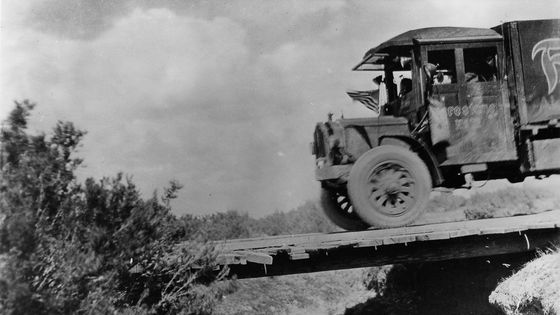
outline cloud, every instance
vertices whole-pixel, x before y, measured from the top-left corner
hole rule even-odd
[[[118,170],[133,175],[137,184],[147,194],[174,178],[186,185],[176,205],[178,211],[200,213],[236,208],[257,215],[292,208],[317,195],[318,185],[313,178],[314,162],[308,148],[315,122],[324,119],[328,111],[347,116],[368,116],[370,112],[351,102],[344,92],[347,88],[365,89],[371,86],[370,74],[350,72],[367,49],[408,29],[427,26],[467,24],[484,27],[500,23],[489,14],[482,14],[478,6],[515,18],[523,17],[521,8],[529,2],[497,2],[483,6],[481,2],[449,5],[440,1],[419,2],[399,1],[368,3],[360,1],[232,1],[223,3],[203,1],[77,1],[67,5],[59,0],[35,0],[30,2],[8,1],[9,16],[2,18],[2,90],[4,95],[0,115],[10,108],[9,100],[27,97],[39,103],[33,118],[33,126],[44,131],[60,119],[72,121],[88,131],[81,153],[88,166],[81,171],[82,176],[114,175]],[[481,19],[457,18],[465,8],[475,10]],[[525,10],[531,13],[546,12],[539,3]]]
[[[89,41],[66,39],[28,29],[24,31],[26,41],[18,41],[9,49],[14,61],[8,72],[22,74],[21,78],[7,85],[12,98],[27,94],[39,103],[33,119],[36,129],[48,129],[57,119],[70,120],[88,131],[81,154],[87,159],[82,175],[99,177],[121,171],[133,174],[140,188],[147,193],[175,177],[186,185],[177,206],[184,210],[199,212],[235,208],[255,212],[294,208],[301,201],[313,197],[298,192],[298,182],[312,184],[312,159],[306,150],[314,121],[301,118],[307,116],[299,95],[291,93],[290,78],[305,56],[281,50],[273,56],[253,56],[246,46],[246,29],[228,18],[200,19],[178,15],[167,9],[138,9],[113,24],[112,29]],[[286,199],[287,195],[298,195],[297,199]],[[294,63],[285,65],[290,57]]]
[[[31,22],[30,26],[35,29],[63,36],[67,38],[80,39],[90,39],[95,37],[102,32],[110,28],[115,18],[123,15],[129,10],[128,1],[81,0],[66,1],[62,0],[47,0],[40,1],[34,0],[34,5],[29,12],[28,21]]]

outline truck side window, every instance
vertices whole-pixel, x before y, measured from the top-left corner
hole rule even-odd
[[[497,80],[497,69],[496,65],[497,61],[497,52],[496,47],[482,47],[478,48],[466,48],[463,50],[465,66],[465,80],[467,83],[484,82],[492,82]]]
[[[428,62],[437,66],[436,73],[433,79],[433,84],[449,84],[457,82],[457,74],[455,66],[455,59],[454,50],[434,50],[432,51],[428,51]]]

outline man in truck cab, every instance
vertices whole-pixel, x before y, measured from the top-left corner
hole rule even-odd
[[[497,74],[496,61],[497,57],[495,49],[489,48],[477,49],[465,49],[465,80],[467,83],[482,82],[492,82],[497,81]]]

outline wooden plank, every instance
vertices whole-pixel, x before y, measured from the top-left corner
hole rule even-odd
[[[298,254],[305,253],[306,249],[302,247],[298,247],[292,246],[294,247],[289,247],[286,249],[289,254]]]
[[[308,253],[300,253],[296,254],[290,254],[290,260],[299,260],[308,259],[310,258],[310,254]]]
[[[295,260],[286,254],[275,257],[273,265],[267,265],[267,274],[258,265],[249,263],[245,265],[230,265],[230,275],[236,275],[241,278],[282,275],[331,270],[344,269],[402,263],[413,263],[498,255],[533,251],[560,244],[560,229],[541,229],[527,231],[520,235],[516,232],[507,234],[485,235],[472,235],[464,237],[421,242],[414,242],[405,244],[397,244],[378,246],[376,251],[369,247],[350,247],[328,250],[324,252],[310,253],[308,258]]]
[[[525,228],[521,227],[499,227],[495,228],[487,228],[481,231],[480,232],[481,235],[492,234],[502,234],[516,232],[523,230],[525,230]]]
[[[351,237],[347,235],[349,232],[336,232],[328,234],[317,233],[294,235],[271,236],[259,238],[236,239],[220,241],[214,242],[225,249],[232,250],[246,248],[257,248],[280,247],[296,246],[303,243],[317,243],[327,239],[342,239]],[[350,232],[351,233],[363,233],[361,232]],[[326,238],[325,235],[329,235]]]
[[[231,275],[237,274],[240,278],[277,275],[372,266],[399,263],[408,263],[487,256],[524,252],[560,245],[560,209],[537,214],[504,218],[434,224],[426,226],[413,226],[391,229],[354,232],[342,232],[326,234],[312,234],[281,236],[227,241],[213,243],[219,252],[218,263],[230,266]]]
[[[245,265],[247,262],[243,257],[234,253],[221,253],[216,259],[217,263],[221,265],[230,265],[241,264]]]
[[[414,235],[405,235],[403,236],[396,236],[384,238],[382,241],[383,241],[383,245],[397,244],[413,242],[417,239],[416,238]]]
[[[528,225],[528,229],[539,229],[554,228],[558,225],[554,222],[544,222],[542,223],[534,224],[530,224]]]
[[[378,239],[374,239],[370,240],[363,240],[358,242],[356,246],[357,247],[376,247],[382,245],[383,245],[383,241]]]
[[[320,244],[322,245],[333,248],[348,247],[354,247],[358,246],[359,242],[359,241],[354,240],[350,241],[345,240],[343,241],[323,242]],[[314,245],[312,244],[306,244],[305,247],[310,248]]]
[[[269,265],[273,263],[273,257],[269,255],[262,253],[251,251],[235,251],[234,253],[239,256],[243,258],[246,262],[249,262],[261,264],[265,264]]]
[[[353,247],[371,247],[420,241],[438,240],[448,238],[458,238],[473,235],[501,234],[532,229],[545,229],[560,226],[560,209],[537,214],[521,216],[436,224],[425,226],[417,226],[380,230],[369,230],[357,232],[342,232],[326,234],[311,234],[280,236],[250,239],[230,240],[214,243],[219,252],[229,252],[241,250],[256,251],[269,255],[274,255],[288,249],[295,253],[297,247],[301,251],[325,250],[348,246]]]
[[[425,241],[436,240],[449,239],[451,238],[450,233],[451,232],[445,231],[443,232],[436,232],[428,234],[424,234],[416,235],[415,238],[418,241]]]
[[[468,235],[472,235],[474,234],[467,230],[457,230],[455,231],[451,231],[449,232],[450,238],[454,238],[463,237]]]

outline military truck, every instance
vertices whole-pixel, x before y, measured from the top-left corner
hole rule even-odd
[[[312,149],[316,159],[316,178],[321,184],[321,203],[327,216],[337,225],[348,230],[361,230],[371,226],[383,228],[410,225],[424,212],[433,187],[457,188],[467,186],[473,181],[505,178],[512,182],[523,181],[526,176],[544,177],[560,172],[560,20],[510,21],[492,28],[434,27],[407,31],[369,50],[353,71],[372,71],[379,88],[370,95],[380,108],[376,117],[333,120],[330,113],[328,121],[316,124]]]

